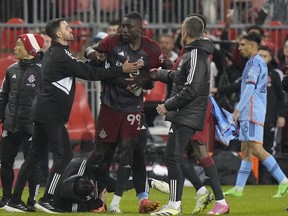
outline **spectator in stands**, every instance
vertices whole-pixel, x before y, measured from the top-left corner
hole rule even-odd
[[[237,105],[233,114],[233,119],[236,124],[239,124],[240,129],[239,138],[241,142],[241,149],[243,154],[243,158],[241,164],[237,177],[236,185],[223,194],[227,196],[233,196],[238,197],[243,196],[243,191],[248,177],[252,169],[252,155],[256,156],[263,164],[273,177],[278,181],[279,185],[278,192],[272,197],[276,198],[283,197],[288,191],[288,180],[273,156],[268,153],[263,147],[263,137],[264,125],[267,101],[267,74],[268,76],[267,66],[263,59],[257,54],[261,41],[261,37],[256,33],[252,32],[241,37],[239,48],[241,54],[245,57],[249,59],[246,64],[242,77],[241,86],[241,97],[239,102]]]
[[[263,146],[266,151],[270,154],[275,155],[277,151],[276,146],[275,134],[278,128],[283,128],[285,125],[285,119],[286,107],[284,103],[284,95],[281,88],[281,79],[278,72],[276,71],[277,65],[273,58],[273,55],[270,49],[266,46],[260,46],[258,53],[263,59],[267,64],[268,70],[267,93],[267,106],[265,118],[264,129],[264,133]],[[272,182],[271,176],[262,165],[259,174],[259,183],[266,184],[271,184]]]
[[[113,20],[109,22],[107,28],[107,34],[110,35],[116,34],[119,27],[121,23],[121,21],[119,20]]]
[[[261,25],[268,20],[273,21],[279,21],[283,23],[284,24],[288,24],[288,13],[287,15],[288,8],[288,4],[287,0],[265,0],[265,1],[262,7],[258,13],[258,16],[256,20],[256,24]]]
[[[110,212],[117,213],[122,213],[119,204],[124,191],[125,184],[131,173],[132,166],[137,172],[132,172],[135,176],[135,187],[139,203],[139,213],[146,213],[154,210],[158,207],[159,203],[148,200],[148,193],[145,189],[146,176],[145,159],[145,152],[147,133],[145,125],[143,125],[143,117],[140,117],[143,110],[143,89],[150,89],[152,84],[148,74],[148,70],[155,67],[172,67],[171,62],[165,56],[156,42],[142,35],[143,28],[141,15],[135,12],[131,12],[124,16],[122,23],[119,29],[119,34],[108,36],[93,48],[100,52],[108,53],[106,64],[113,65],[121,65],[126,56],[130,56],[132,61],[141,60],[144,67],[130,77],[137,82],[136,89],[123,78],[130,79],[126,76],[121,79],[110,80],[103,83],[104,89],[102,93],[102,100],[100,113],[98,119],[96,142],[94,148],[87,161],[87,172],[91,174],[96,173],[104,173],[100,171],[95,171],[95,166],[101,168],[100,164],[107,154],[107,150],[115,145],[118,145],[120,155],[119,160],[119,167],[117,173],[117,177],[118,181],[113,198],[110,205]],[[134,152],[137,157],[137,162],[134,158]],[[96,180],[104,181],[95,176]],[[91,53],[98,53],[91,49]],[[138,171],[135,166],[139,167]],[[113,124],[110,123],[113,119]]]
[[[287,76],[288,73],[285,73],[287,74],[283,77],[282,84],[282,89],[286,92],[288,92],[288,74]]]
[[[51,46],[45,54],[42,61],[42,68],[41,70],[42,80],[32,112],[32,117],[34,128],[31,148],[20,170],[11,200],[8,203],[3,209],[14,212],[24,212],[28,211],[27,207],[22,204],[21,197],[27,180],[31,175],[32,170],[41,159],[43,153],[47,154],[47,148],[48,144],[53,146],[55,150],[53,153],[57,155],[57,159],[51,169],[43,197],[34,205],[40,210],[49,213],[62,212],[55,205],[53,201],[53,195],[58,182],[62,173],[73,157],[69,137],[66,126],[71,110],[75,92],[75,79],[76,77],[88,80],[102,80],[122,76],[123,72],[128,73],[134,72],[141,68],[140,62],[128,63],[128,59],[120,66],[112,67],[108,69],[93,67],[74,57],[69,51],[68,43],[74,39],[71,29],[64,18],[56,18],[49,21],[46,25],[45,29],[47,34],[52,40]]]
[[[172,62],[176,62],[176,61],[178,58],[178,54],[173,50],[174,48],[174,42],[173,35],[169,34],[164,34],[160,36],[159,41],[159,45],[163,52]]]
[[[41,50],[42,52],[46,52],[51,45],[51,41],[52,41],[50,37],[48,36],[44,30],[42,32],[41,30],[38,34],[42,36],[44,39],[44,44]]]
[[[12,197],[12,185],[14,178],[14,172],[13,168],[16,156],[21,145],[24,157],[26,158],[31,145],[33,127],[33,123],[30,117],[31,109],[33,101],[37,93],[41,78],[41,67],[42,53],[38,53],[43,46],[44,40],[40,35],[34,34],[23,34],[18,36],[14,50],[15,58],[20,61],[7,69],[5,78],[2,84],[0,95],[0,122],[3,123],[3,129],[1,143],[1,178],[3,191],[3,195],[0,204],[1,208],[5,206]],[[29,195],[27,203],[27,210],[31,211],[35,211],[34,204],[35,204],[36,188],[40,184],[39,180],[40,170],[39,163],[33,169],[33,175],[31,175],[28,181],[29,185]]]

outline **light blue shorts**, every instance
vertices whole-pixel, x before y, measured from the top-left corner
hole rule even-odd
[[[239,140],[242,141],[252,141],[261,144],[263,144],[264,129],[263,126],[256,124],[250,121],[239,121],[240,125]]]

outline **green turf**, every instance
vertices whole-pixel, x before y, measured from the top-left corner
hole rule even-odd
[[[245,216],[265,216],[263,215],[272,216],[288,216],[288,212],[283,211],[288,206],[287,197],[275,199],[271,198],[277,192],[277,186],[258,186],[246,186],[243,197],[236,198],[232,197],[228,197],[227,200],[229,203],[231,209],[230,211],[230,215]],[[129,214],[130,215],[139,215],[137,212],[138,203],[133,190],[124,193],[123,199],[121,201],[121,208],[123,212],[123,215]],[[185,187],[184,189],[182,205],[183,207],[183,215],[191,215],[192,210],[195,204],[195,192],[193,187]],[[159,192],[152,189],[150,195],[150,200],[156,200],[160,201],[160,204],[163,205],[167,204],[168,198],[168,194],[163,194]],[[22,213],[10,213],[0,209],[0,216],[8,216],[19,215]],[[90,216],[95,215],[95,213],[73,213],[73,215]],[[40,216],[48,214],[38,212],[36,213],[24,213],[28,216],[31,215]],[[205,215],[212,207],[214,202],[212,202],[204,212],[198,215]],[[27,199],[27,192],[25,189],[23,201]],[[108,204],[112,197],[112,194],[109,194],[108,199]],[[224,191],[231,187],[225,186],[223,189]],[[109,214],[100,213],[104,216]],[[72,213],[65,213],[65,215],[69,215]],[[40,191],[43,193],[43,190]]]

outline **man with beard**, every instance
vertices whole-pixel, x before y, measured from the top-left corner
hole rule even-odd
[[[131,173],[131,169],[133,166],[133,177],[136,191],[139,202],[139,213],[146,213],[155,210],[159,204],[158,202],[151,202],[148,198],[148,193],[145,186],[146,182],[145,153],[146,141],[147,134],[146,129],[143,125],[143,119],[141,115],[143,111],[143,89],[149,89],[153,87],[153,83],[150,79],[148,72],[150,69],[160,67],[171,68],[172,64],[164,55],[156,42],[142,35],[143,28],[141,15],[135,12],[131,12],[125,16],[118,30],[119,34],[106,37],[103,41],[87,51],[86,55],[92,55],[99,52],[102,54],[97,56],[101,59],[107,53],[107,59],[104,64],[106,68],[116,65],[123,65],[124,59],[129,56],[131,61],[141,61],[143,66],[139,71],[128,76],[124,76],[111,80],[103,82],[103,91],[101,97],[101,108],[98,118],[98,122],[96,134],[96,142],[94,148],[87,161],[87,173],[91,174],[96,173],[101,173],[101,176],[94,176],[98,181],[99,190],[106,186],[101,186],[101,181],[105,185],[109,166],[111,161],[106,163],[106,167],[100,165],[108,150],[118,144],[119,153],[119,166],[117,174],[118,182],[116,186],[114,196],[110,205],[110,212],[117,213],[121,213],[119,206],[120,201],[124,191],[125,185]],[[143,140],[138,139],[143,130],[145,130],[146,136],[142,136]],[[132,80],[133,84],[128,83]]]

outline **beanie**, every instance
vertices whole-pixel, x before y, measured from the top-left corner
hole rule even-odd
[[[28,33],[27,34],[23,34],[18,36],[18,38],[20,38],[29,54],[33,56],[36,56],[38,51],[43,47],[44,43],[44,39],[41,35]]]

